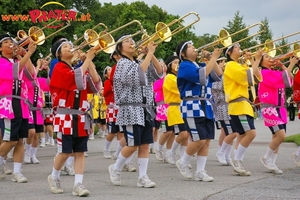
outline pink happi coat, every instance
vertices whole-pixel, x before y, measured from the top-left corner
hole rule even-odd
[[[21,92],[20,96],[25,99],[28,99],[28,90],[27,86],[24,82],[23,77],[23,68],[19,73],[19,62],[13,63],[4,58],[0,58],[0,98],[0,117],[1,119],[5,118],[10,119],[16,118],[15,117],[12,105],[12,98],[10,97],[4,97],[7,95],[12,95],[13,89],[12,91],[14,79],[15,80],[19,80],[20,82],[21,88]],[[29,108],[27,104],[22,100],[19,102],[21,103],[22,113],[22,118],[26,119],[29,118],[30,114]]]
[[[293,81],[289,76],[287,70],[281,71],[277,71],[268,69],[264,69],[261,71],[262,75],[262,82],[259,83],[258,91],[259,99],[261,103],[261,109],[264,120],[264,124],[269,127],[288,123],[287,122],[287,111],[285,107],[285,88],[292,87]]]
[[[153,83],[154,99],[156,103],[156,118],[154,118],[158,121],[163,121],[167,120],[167,112],[168,104],[165,104],[164,99],[163,90],[163,86],[164,78],[161,78]]]
[[[44,117],[41,111],[43,110],[44,101],[43,96],[43,92],[48,92],[49,90],[49,81],[45,78],[37,78],[37,74],[36,72],[32,75],[28,75],[31,77],[27,77],[25,73],[24,76],[24,80],[28,88],[28,97],[29,101],[33,104],[34,98],[34,94],[35,84],[38,88],[37,93],[38,94],[37,99],[37,103],[36,107],[39,108],[41,110],[31,111],[31,114],[29,118],[29,124],[34,124],[43,125],[44,123]],[[36,112],[36,119],[33,118],[33,113]]]

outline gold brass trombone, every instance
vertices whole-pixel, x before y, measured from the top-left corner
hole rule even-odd
[[[38,26],[33,26],[29,29],[28,34],[23,30],[19,30],[17,33],[18,46],[23,47],[29,44],[30,40],[31,41],[35,42],[36,45],[40,45],[44,44],[45,40],[51,37],[57,33],[70,26],[70,22],[68,21],[67,20],[67,24],[63,27],[51,34],[46,37],[43,31],[45,28],[53,24],[59,20],[55,20],[42,28],[36,27]]]
[[[115,50],[115,46],[123,41],[127,39],[135,36],[142,33],[145,33],[145,30],[139,20],[133,20],[132,21],[113,30],[109,32],[105,31],[101,32],[96,38],[91,38],[91,40],[85,44],[77,46],[70,51],[73,52],[79,49],[81,49],[89,45],[94,42],[98,43],[97,44],[95,47],[97,48],[97,52],[103,51],[106,53],[111,53]],[[140,28],[141,29],[135,32],[136,33],[129,35],[131,36],[126,37],[121,40],[117,42],[115,42],[115,41],[111,34],[115,32],[125,28],[134,23],[138,24],[138,25]]]

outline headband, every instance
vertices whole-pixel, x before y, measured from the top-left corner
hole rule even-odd
[[[179,54],[178,56],[180,60],[182,60],[181,55],[183,48],[188,44],[194,45],[193,44],[193,42],[192,41],[188,41],[184,43],[180,49]]]
[[[63,46],[62,45],[66,44],[70,44],[73,49],[73,43],[72,42],[65,39],[64,39],[59,41],[61,41],[61,43],[57,48],[55,52],[55,57],[57,58],[58,53],[59,49]]]
[[[225,52],[225,55],[227,55],[228,51],[232,49],[233,47],[238,46],[240,47],[240,44],[238,43],[234,43],[233,45],[229,46]]]
[[[12,39],[11,37],[5,37],[1,39],[0,42],[1,43],[5,40],[9,39],[13,40]]]
[[[106,73],[107,69],[111,68],[112,67],[108,66],[104,69],[103,74],[103,78],[105,78]]]

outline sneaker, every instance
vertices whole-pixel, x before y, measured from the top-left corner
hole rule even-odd
[[[126,163],[123,167],[123,171],[134,172],[138,171],[137,170],[133,165],[132,163]]]
[[[15,182],[22,183],[26,183],[28,181],[26,177],[24,177],[24,175],[20,172],[16,172],[18,173],[13,173],[12,176],[12,181]]]
[[[48,139],[45,143],[45,145],[50,145],[50,141]]]
[[[243,172],[245,173],[240,173],[235,170],[234,171],[237,175],[244,176],[250,176],[251,174],[251,172],[249,171]]]
[[[9,165],[4,164],[3,167],[4,167],[4,171],[5,175],[11,175],[12,174],[12,170],[7,166]],[[1,176],[1,175],[0,174],[0,176]],[[1,178],[0,177],[0,179],[1,179]]]
[[[271,171],[275,170],[272,163],[271,164],[271,160],[263,157],[261,157],[260,160],[261,162],[267,170]]]
[[[212,182],[214,180],[213,177],[208,176],[210,175],[207,175],[206,171],[202,170],[202,171],[195,172],[195,179],[193,180],[197,181],[210,182]]]
[[[295,152],[294,154],[293,152],[292,157],[295,163],[299,168],[300,166],[300,156],[297,156]]]
[[[155,152],[155,148],[151,147],[150,146],[149,153],[151,154],[155,154],[156,150]]]
[[[165,158],[167,163],[174,165],[176,162],[176,155],[169,150],[166,152],[166,158]]]
[[[39,160],[35,157],[31,157],[31,162],[34,164],[39,164],[40,163]]]
[[[0,166],[0,180],[3,179],[7,178],[6,177],[5,170],[5,168],[4,165]]]
[[[156,158],[160,161],[163,161],[164,160],[163,151],[159,150],[156,150],[155,153]]]
[[[51,139],[50,142],[50,146],[55,146],[55,144],[54,139]]]
[[[138,178],[137,186],[139,187],[152,188],[156,186],[156,184],[152,181],[151,181],[147,175],[144,175],[144,176],[139,179]]]
[[[239,173],[246,173],[246,171],[243,166],[243,164],[241,160],[233,160],[232,163],[232,165],[235,171]]]
[[[105,138],[105,132],[103,130],[100,135],[99,133],[99,137],[101,138]]]
[[[116,160],[117,158],[114,153],[112,155],[111,153],[111,158],[112,160]]]
[[[50,186],[51,192],[57,194],[59,194],[63,193],[63,189],[62,189],[60,184],[60,180],[59,178],[57,179],[53,179],[51,175],[51,173],[48,177],[48,182]]]
[[[72,195],[82,197],[88,196],[90,193],[84,186],[82,183],[76,183],[78,184],[73,187]]]
[[[42,148],[46,147],[45,141],[44,143],[43,141],[40,145],[40,148]]]
[[[121,185],[121,178],[120,174],[121,175],[119,171],[113,169],[114,164],[113,164],[108,167],[108,168],[110,176],[110,179],[113,184],[118,186]]]
[[[94,140],[95,138],[94,139],[94,134],[90,134],[89,136],[89,140]]]
[[[31,164],[32,162],[31,163],[31,158],[30,154],[29,154],[25,152],[24,155],[23,162],[26,164]]]
[[[103,149],[104,158],[110,159],[111,157],[110,151],[104,150]]]
[[[275,164],[273,164],[273,168],[272,173],[277,174],[283,174],[283,171],[278,168]]]
[[[226,162],[225,154],[222,152],[218,151],[216,154],[216,155],[218,162],[222,164],[223,165],[227,165],[227,160]]]
[[[64,173],[65,171],[67,175],[74,176],[75,175],[75,171],[73,165],[67,165],[69,166],[65,166],[63,169]]]
[[[84,152],[84,157],[88,157],[88,156],[87,152]]]
[[[181,164],[181,160],[180,158],[177,162],[176,160],[176,165],[180,172],[184,177],[188,179],[192,179],[193,177],[193,176],[189,168],[188,169],[188,165],[185,165]]]
[[[188,164],[188,168],[191,169],[192,169],[192,165],[190,164]]]
[[[227,159],[226,157],[226,161],[228,166],[232,165],[232,160],[229,156]]]

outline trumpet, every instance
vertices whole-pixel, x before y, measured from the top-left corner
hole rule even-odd
[[[17,36],[16,38],[18,41],[18,45],[19,47],[23,47],[27,45],[32,41],[37,45],[41,45],[44,44],[45,40],[51,37],[61,31],[70,26],[70,21],[67,21],[66,25],[58,30],[51,34],[46,37],[43,31],[45,28],[53,24],[59,20],[55,20],[42,28],[36,27],[38,26],[32,26],[28,31],[28,35],[24,30],[20,30],[17,32]]]
[[[135,36],[142,33],[145,33],[145,30],[139,20],[133,20],[132,21],[111,31],[109,32],[104,31],[97,35],[97,37],[95,36],[91,36],[91,40],[85,44],[79,46],[70,50],[73,52],[79,49],[81,49],[94,42],[95,42],[98,44],[94,47],[96,47],[97,53],[101,51],[103,51],[106,53],[113,53],[117,44],[122,42],[127,39]],[[115,32],[125,28],[134,23],[137,24],[140,28],[140,30],[139,30],[133,34],[117,42],[115,42],[115,41],[111,34]]]

